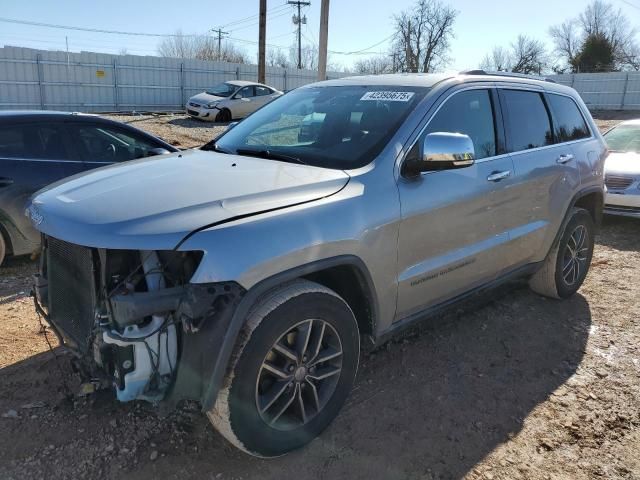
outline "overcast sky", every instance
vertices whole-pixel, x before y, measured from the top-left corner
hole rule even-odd
[[[183,0],[177,1],[147,0],[112,0],[101,2],[82,0],[1,0],[0,17],[72,26],[135,32],[172,33],[179,29],[184,33],[201,34],[221,26],[230,33],[229,37],[255,61],[256,53],[258,0]],[[450,68],[456,70],[477,67],[482,57],[496,44],[508,45],[518,34],[523,33],[548,42],[548,27],[576,15],[588,2],[584,0],[540,0],[532,1],[502,0],[448,0],[448,4],[460,12],[455,27],[456,37],[452,43]],[[346,55],[338,53],[362,50],[383,40],[393,33],[392,16],[414,4],[412,0],[332,0],[330,12],[329,45],[331,63],[349,66],[364,55]],[[0,45],[13,45],[47,49],[65,49],[65,35],[71,51],[83,50],[116,53],[125,48],[132,55],[155,55],[159,38],[96,33],[12,24],[0,22]],[[283,0],[268,0],[267,43],[287,49],[295,42],[294,27],[290,18],[294,10]],[[317,43],[319,22],[320,0],[311,0],[311,6],[303,9],[308,21],[303,28],[303,44]],[[610,0],[623,10],[632,24],[640,26],[640,0]],[[386,42],[368,51],[386,53],[388,46]]]

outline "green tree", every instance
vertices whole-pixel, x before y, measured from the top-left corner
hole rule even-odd
[[[572,66],[575,72],[609,72],[615,70],[615,60],[614,47],[606,36],[600,33],[594,33],[587,37],[578,53],[572,61]]]

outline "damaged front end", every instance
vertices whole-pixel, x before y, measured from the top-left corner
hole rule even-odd
[[[123,402],[139,399],[155,402],[163,400],[200,399],[211,368],[212,352],[207,348],[216,348],[236,305],[245,291],[235,283],[205,284],[189,283],[203,256],[202,252],[113,250],[83,247],[44,235],[40,272],[35,278],[34,289],[37,308],[44,314],[62,342],[74,352],[86,371],[93,377],[97,374],[115,386],[117,398]]]

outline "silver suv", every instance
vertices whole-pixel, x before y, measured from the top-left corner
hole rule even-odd
[[[332,421],[345,401],[356,377],[361,342],[375,346],[399,331],[461,299],[515,277],[528,277],[534,291],[555,299],[575,294],[587,275],[603,203],[603,166],[607,149],[586,107],[574,90],[544,80],[473,72],[459,75],[390,75],[348,78],[309,85],[278,98],[200,150],[186,151],[97,170],[41,191],[33,199],[28,213],[43,236],[42,272],[35,279],[36,305],[68,347],[75,351],[88,375],[106,378],[121,401],[140,399],[173,403],[183,399],[197,400],[221,435],[248,453],[266,457],[280,455],[308,443]]]

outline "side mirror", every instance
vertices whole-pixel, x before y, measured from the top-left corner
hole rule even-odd
[[[162,155],[170,153],[169,151],[164,148],[153,148],[148,151],[147,154],[148,157],[153,156]]]
[[[473,143],[470,137],[464,134],[441,132],[427,134],[420,149],[419,155],[413,158],[408,158],[402,166],[402,174],[406,177],[414,177],[425,171],[432,171],[463,168],[473,165],[475,160],[475,152]]]

